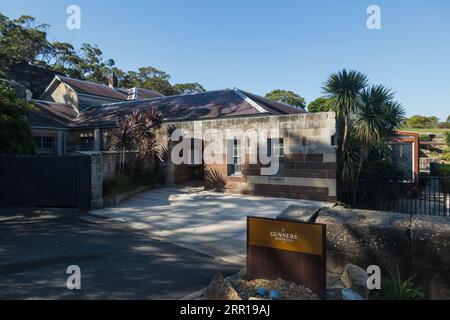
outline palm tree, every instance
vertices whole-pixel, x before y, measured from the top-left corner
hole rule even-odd
[[[354,182],[354,187],[353,200],[355,203],[358,190],[359,181],[364,164],[368,157],[370,151],[385,145],[395,133],[395,130],[399,128],[404,120],[404,111],[401,105],[397,102],[393,100],[395,94],[382,85],[375,85],[362,90],[352,122],[352,127],[359,142],[360,151],[359,152],[359,160],[358,167]]]
[[[339,170],[343,172],[343,165],[346,160],[346,150],[347,150],[350,138],[350,123],[352,114],[355,110],[359,102],[361,92],[367,85],[368,81],[366,75],[354,70],[348,70],[344,69],[336,73],[331,74],[325,83],[323,89],[327,96],[327,97],[331,99],[332,103],[336,108],[338,115],[343,118],[344,124],[343,131],[343,136],[340,153],[339,162]]]

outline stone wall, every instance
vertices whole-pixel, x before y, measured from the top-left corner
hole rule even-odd
[[[101,208],[103,205],[103,182],[108,179],[112,179],[117,176],[120,163],[120,154],[115,152],[87,152],[91,157],[91,208]],[[134,153],[125,153],[125,161],[130,165],[134,158]],[[153,170],[153,163],[146,163],[145,165],[148,170]]]
[[[389,212],[347,209],[339,207],[334,208],[322,208],[315,222],[327,224],[327,270],[331,272],[342,272],[347,263],[353,263],[365,268],[370,265],[379,265],[384,271],[382,276],[388,277],[387,270],[394,270],[398,266],[405,277],[416,273],[418,283],[425,288],[432,299],[441,298],[450,299],[450,217],[411,215]]]
[[[226,182],[226,188],[232,192],[317,200],[332,201],[336,199],[336,147],[332,144],[336,131],[336,119],[333,111],[323,113],[310,113],[290,115],[270,116],[265,115],[252,117],[227,118],[199,121],[165,123],[162,129],[163,132],[172,127],[193,132],[195,124],[200,127],[203,133],[213,129],[219,132],[238,133],[253,129],[257,130],[265,129],[269,132],[273,129],[278,129],[279,136],[270,138],[282,138],[284,146],[284,160],[279,172],[273,176],[260,174],[261,163],[249,163],[248,156],[250,148],[249,144],[245,143],[241,175],[230,174],[230,167],[227,163],[227,159],[230,155],[230,147],[220,150],[218,156],[223,158],[221,164],[204,163],[205,176],[219,177]],[[171,178],[172,182],[179,182],[181,177],[186,181],[189,177],[190,169],[183,165],[173,166],[172,172],[180,175]],[[203,147],[208,148],[210,142],[206,139]],[[227,147],[230,141],[225,139],[222,144]],[[167,139],[167,135],[162,138]]]

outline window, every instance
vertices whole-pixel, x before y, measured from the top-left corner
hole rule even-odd
[[[37,136],[33,137],[33,140],[37,149],[40,150],[45,150],[49,151],[53,149],[53,141],[54,141],[53,137],[43,136]]]
[[[284,139],[282,138],[270,138],[267,140],[267,144],[268,156],[270,157],[277,155],[278,159],[279,169],[277,175],[282,175],[284,170]]]
[[[85,151],[90,151],[94,150],[94,137],[93,133],[81,133],[80,136],[81,143],[80,144],[80,150]]]
[[[241,173],[241,145],[240,140],[235,139],[233,140],[232,151],[232,161],[233,161],[231,165],[230,172],[231,175],[240,175]]]

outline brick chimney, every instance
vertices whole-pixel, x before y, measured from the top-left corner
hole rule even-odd
[[[112,72],[108,78],[108,86],[112,88],[118,87],[117,86],[117,79],[116,75]]]

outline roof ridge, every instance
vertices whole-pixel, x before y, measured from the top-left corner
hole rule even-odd
[[[110,87],[109,85],[101,84],[94,82],[91,81],[74,78],[69,77],[65,76],[56,75],[56,77],[70,79],[68,80],[73,80],[82,82],[95,85],[100,86],[114,90],[122,89],[127,90],[127,88],[119,88]]]
[[[285,106],[295,110],[299,110],[299,109],[305,112],[306,112],[305,108],[301,107],[295,107],[291,105],[281,101],[275,100],[268,98],[257,94],[251,93],[250,94],[258,97],[264,99],[277,103],[281,104]],[[243,91],[245,92],[243,93],[249,93],[247,92]]]
[[[243,99],[253,107],[261,113],[267,113],[268,111],[260,105],[245,94],[245,92],[244,92],[239,89],[235,87],[232,90]]]

